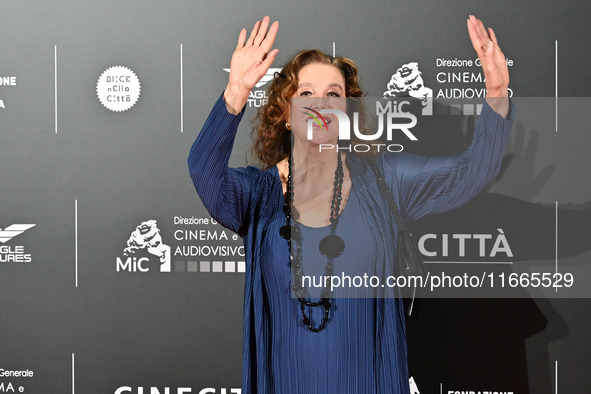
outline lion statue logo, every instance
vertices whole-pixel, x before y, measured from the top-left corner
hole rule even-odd
[[[387,86],[387,91],[383,93],[384,98],[399,97],[411,97],[421,99],[423,110],[423,115],[432,115],[432,102],[433,90],[425,86],[417,62],[413,62],[403,65],[393,74]]]
[[[162,272],[171,272],[171,250],[170,246],[164,244],[158,228],[156,220],[148,220],[138,225],[131,235],[127,242],[127,248],[124,249],[124,255],[135,254],[136,251],[145,249],[151,254],[158,257],[161,263],[160,270]]]

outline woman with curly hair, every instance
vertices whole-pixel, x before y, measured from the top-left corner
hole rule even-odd
[[[206,208],[219,223],[240,235],[244,239],[246,259],[242,393],[410,393],[403,307],[399,298],[388,296],[353,298],[335,298],[325,285],[318,297],[311,297],[301,285],[302,274],[339,274],[350,268],[354,273],[375,272],[376,267],[394,266],[397,229],[388,207],[393,201],[403,221],[410,221],[427,214],[442,212],[459,206],[475,196],[497,173],[502,159],[504,143],[513,122],[505,118],[510,110],[507,95],[509,79],[507,66],[492,29],[486,30],[481,21],[471,16],[467,23],[470,37],[483,65],[488,93],[471,144],[464,153],[450,157],[427,158],[403,153],[371,156],[389,191],[385,195],[369,165],[357,155],[346,152],[319,153],[321,144],[336,144],[338,140],[338,123],[332,113],[323,116],[324,125],[313,125],[313,136],[306,135],[306,125],[314,113],[327,108],[347,110],[343,98],[362,97],[357,68],[350,59],[329,56],[317,50],[304,50],[289,61],[273,80],[268,91],[269,101],[258,113],[254,150],[263,167],[228,168],[233,142],[251,90],[270,67],[278,51],[271,49],[278,30],[278,22],[271,24],[268,17],[256,23],[248,39],[246,29],[241,30],[232,60],[228,85],[214,107],[191,149],[188,162],[192,180]],[[299,97],[307,100],[304,107],[296,103]]]

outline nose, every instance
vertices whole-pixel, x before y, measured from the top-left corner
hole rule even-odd
[[[318,96],[314,95],[316,96],[308,96],[309,100],[307,103],[308,108],[309,107],[317,110],[325,108],[329,108],[328,103],[329,103],[328,98],[329,97],[323,96]]]

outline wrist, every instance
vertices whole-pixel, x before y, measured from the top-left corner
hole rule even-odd
[[[509,97],[501,97],[497,96],[497,97],[487,95],[485,99],[490,108],[499,115],[504,118],[508,118],[509,112]]]
[[[228,112],[236,115],[240,113],[247,102],[249,94],[249,91],[241,88],[230,83],[228,83],[224,92],[224,99]]]
[[[508,86],[504,86],[504,87],[487,88],[487,92],[486,97],[489,98],[497,97],[502,98],[508,98]]]

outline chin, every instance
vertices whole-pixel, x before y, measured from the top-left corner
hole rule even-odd
[[[316,145],[317,146],[323,144],[329,144],[336,145],[338,141],[337,135],[323,135],[319,134],[321,135],[315,135],[313,139],[307,142],[312,145]]]

